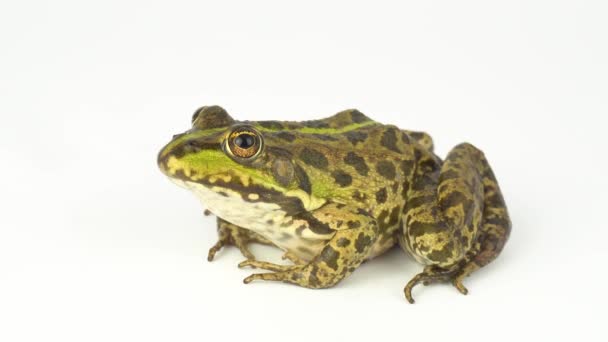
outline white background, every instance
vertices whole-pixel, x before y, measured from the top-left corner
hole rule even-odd
[[[607,191],[608,39],[608,7],[605,1],[525,1],[292,2],[282,1],[217,2],[85,1],[15,1],[0,4],[0,341],[334,341],[503,340],[526,339],[606,340]],[[205,261],[207,250],[216,240],[214,219],[204,217],[193,195],[172,185],[156,168],[156,152],[172,135],[188,129],[191,113],[200,105],[221,104],[238,120],[295,120],[320,118],[353,106],[378,121],[431,133],[441,156],[457,143],[468,140],[485,150],[501,183],[513,220],[513,234],[499,260],[465,280],[471,294],[463,296],[448,284],[415,288],[416,305],[407,305],[401,289],[422,268],[398,249],[365,265],[337,287],[329,290],[309,290],[279,283],[241,283],[251,271],[235,267],[242,257],[235,249],[223,250],[213,264]],[[254,252],[262,259],[276,260],[279,253],[256,245]]]

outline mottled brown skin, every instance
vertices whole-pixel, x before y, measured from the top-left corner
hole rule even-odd
[[[346,110],[324,120],[297,122],[262,121],[258,122],[236,122],[220,106],[202,107],[195,113],[191,130],[174,138],[159,154],[159,166],[170,178],[194,191],[208,208],[218,216],[219,241],[209,252],[209,261],[225,245],[233,244],[249,259],[238,265],[255,267],[272,271],[252,275],[245,279],[246,283],[256,280],[278,280],[310,288],[329,288],[353,272],[362,262],[383,253],[397,243],[425,267],[404,289],[407,300],[413,303],[411,290],[416,284],[449,281],[462,293],[467,294],[461,280],[498,256],[509,236],[510,223],[506,207],[495,177],[483,153],[469,143],[456,146],[443,161],[434,154],[431,137],[424,133],[407,131],[372,121],[357,110]],[[294,265],[279,265],[256,260],[246,246],[251,242],[274,245],[284,250]],[[240,149],[234,138],[243,131],[255,138],[249,150]]]

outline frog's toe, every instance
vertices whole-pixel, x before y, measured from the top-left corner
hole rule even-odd
[[[404,293],[407,300],[412,304],[415,302],[411,294],[412,289],[417,285],[421,283],[426,286],[433,283],[450,281],[455,288],[462,294],[466,295],[468,291],[462,283],[462,281],[466,275],[459,273],[457,268],[445,270],[432,266],[426,266],[424,271],[418,274],[408,282],[404,289]]]
[[[219,250],[225,246],[225,242],[221,240],[218,240],[215,245],[210,248],[208,252],[208,256],[207,259],[209,262],[213,261],[216,254]]]
[[[253,274],[244,279],[244,283],[247,284],[255,280],[282,281],[292,283],[296,283],[303,278],[306,273],[306,265],[279,265],[266,262],[247,260],[240,263],[238,267],[244,267],[248,266],[262,269],[272,271],[268,273],[259,273]]]
[[[209,249],[207,261],[213,261],[217,253],[224,247],[229,245],[233,245],[239,249],[241,253],[245,258],[253,260],[256,257],[251,252],[247,246],[247,243],[241,240],[235,239],[231,241],[227,239],[221,239],[216,242],[216,244]]]
[[[276,272],[274,273],[260,273],[252,274],[243,280],[243,281],[246,285],[255,280],[279,281],[283,281],[286,275],[282,272]]]
[[[277,272],[281,272],[288,271],[294,268],[294,266],[286,265],[280,265],[267,262],[253,260],[249,259],[239,263],[238,267],[241,268],[247,267],[258,268],[271,271]]]
[[[453,286],[457,288],[458,291],[464,295],[466,295],[468,294],[468,290],[462,283],[462,278],[464,278],[465,277],[457,276],[459,277],[455,277],[452,281]]]
[[[253,254],[248,248],[246,243],[241,243],[243,244],[236,244],[236,246],[240,251],[243,256],[249,260],[255,260],[255,256]]]
[[[427,280],[422,279],[425,275],[424,273],[420,273],[408,282],[404,289],[404,294],[406,298],[406,299],[409,303],[413,304],[416,302],[413,298],[411,293],[413,288],[418,284],[422,282],[422,283],[426,285],[430,284],[431,283]]]

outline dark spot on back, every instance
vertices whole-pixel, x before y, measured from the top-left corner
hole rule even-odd
[[[385,221],[386,221],[386,217],[389,215],[388,210],[384,210],[378,215],[377,220],[380,229],[386,228],[387,224]]]
[[[275,135],[281,139],[285,140],[289,142],[293,142],[296,138],[296,136],[292,133],[286,131],[282,131],[275,134]]]
[[[277,121],[259,121],[258,124],[263,127],[267,129],[275,130],[279,130],[284,128],[281,122]]]
[[[414,161],[410,160],[404,160],[400,162],[400,167],[404,174],[405,175],[409,175],[412,171],[414,168]]]
[[[421,172],[425,173],[429,173],[433,172],[438,171],[441,165],[437,162],[431,158],[425,158],[421,160],[420,160],[418,164],[418,168]]]
[[[326,157],[320,152],[310,148],[306,147],[300,152],[299,156],[305,163],[319,169],[326,169],[328,166],[328,161]]]
[[[388,149],[398,153],[403,153],[398,148],[396,144],[397,141],[396,130],[397,129],[391,128],[385,131],[382,136],[381,140],[381,144]]]
[[[382,188],[376,192],[376,201],[380,204],[385,203],[387,199],[387,192],[386,188]]]
[[[366,133],[356,130],[355,131],[351,131],[344,133],[346,137],[353,145],[357,145],[357,143],[363,142],[367,139],[368,135]]]
[[[370,119],[364,115],[364,114],[357,110],[353,110],[351,113],[351,118],[352,122],[357,123],[361,123],[367,121],[371,120]]]
[[[366,198],[366,195],[362,193],[358,190],[356,190],[353,194],[353,198],[358,201],[360,202],[364,202]]]
[[[381,161],[377,163],[376,167],[376,171],[381,175],[386,178],[390,180],[394,179],[396,175],[396,172],[395,167],[393,163],[388,161]]]
[[[364,176],[367,176],[369,169],[364,159],[353,152],[349,152],[344,159],[345,163],[355,168],[356,171],[360,174]]]
[[[324,134],[313,134],[313,137],[320,140],[327,141],[338,141],[339,139],[333,136]]]
[[[342,187],[346,187],[352,183],[352,177],[347,173],[341,170],[337,170],[332,173],[332,175],[336,183]]]
[[[315,128],[328,128],[330,127],[328,123],[324,121],[320,120],[312,120],[310,121],[305,121],[301,123],[306,127]]]

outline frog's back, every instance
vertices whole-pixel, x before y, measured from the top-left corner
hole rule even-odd
[[[369,136],[373,136],[383,130],[388,126],[375,121],[356,109],[349,109],[337,113],[334,115],[323,119],[303,121],[260,121],[256,123],[265,130],[277,132],[286,137],[290,136],[285,132],[290,132],[297,135],[310,135],[310,137],[326,141],[335,141],[346,140],[355,146],[360,143],[363,143]],[[427,133],[415,131],[404,130],[400,130],[402,135],[406,135],[408,137],[401,140],[407,143],[416,143],[429,150],[433,151],[433,142],[431,137]]]
[[[372,255],[376,255],[384,251],[394,243],[393,234],[399,226],[407,189],[415,166],[415,148],[432,149],[431,137],[424,133],[401,130],[397,126],[380,124],[354,109],[343,111],[325,119],[298,122],[278,121],[264,121],[253,123],[263,132],[268,148],[290,156],[308,178],[312,180],[312,195],[329,201],[348,204],[368,211],[378,220],[382,237],[374,247]]]

